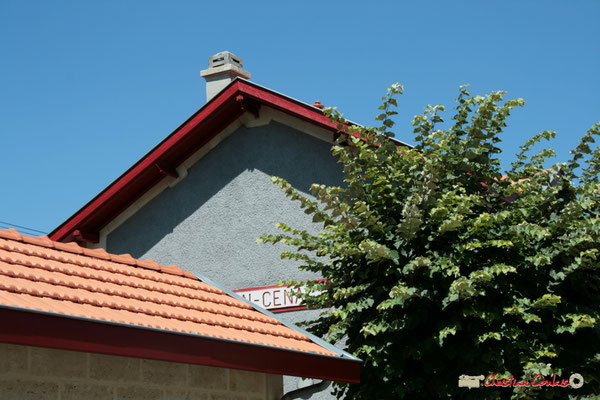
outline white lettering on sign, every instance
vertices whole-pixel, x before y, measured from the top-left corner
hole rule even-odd
[[[235,290],[233,291],[245,298],[247,300],[265,309],[273,311],[283,311],[287,309],[298,309],[305,308],[302,303],[302,299],[295,294],[298,293],[304,293],[304,289],[298,288],[294,288],[283,286],[267,286],[265,287],[248,288]]]

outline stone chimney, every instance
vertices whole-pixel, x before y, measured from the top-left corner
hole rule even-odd
[[[207,102],[209,101],[222,90],[232,81],[238,76],[245,79],[250,79],[251,74],[243,69],[243,60],[228,51],[224,51],[216,54],[209,58],[209,62],[208,69],[200,71],[200,75],[206,80],[206,92]]]

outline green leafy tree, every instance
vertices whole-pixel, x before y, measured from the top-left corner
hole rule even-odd
[[[376,120],[382,121],[379,129],[349,125],[334,108],[324,111],[344,132],[332,150],[343,167],[345,181],[342,187],[311,186],[316,201],[302,195],[281,178],[272,179],[324,229],[317,236],[280,223],[281,235],[262,235],[262,242],[289,244],[293,249],[282,253],[282,258],[300,260],[306,270],[320,273],[327,281],[295,283],[307,287],[306,305],[326,309],[318,319],[310,322],[309,329],[333,342],[345,341],[348,350],[363,360],[360,385],[337,385],[337,395],[352,399],[515,398],[584,398],[600,392],[600,272],[598,260],[600,227],[600,150],[589,147],[600,130],[600,122],[590,129],[572,153],[572,160],[544,168],[553,151],[547,148],[532,155],[534,145],[556,136],[554,131],[541,132],[525,143],[508,171],[501,171],[499,141],[511,110],[524,104],[523,99],[503,100],[505,92],[497,91],[485,96],[473,96],[462,86],[451,123],[442,130],[444,106],[429,106],[413,120],[416,147],[403,147],[392,141],[393,115],[402,86],[395,84],[388,91]],[[483,387],[471,390],[457,385],[460,374],[533,380],[539,373],[547,379],[554,374],[566,380],[573,373],[580,373],[585,380],[581,389],[537,387]]]

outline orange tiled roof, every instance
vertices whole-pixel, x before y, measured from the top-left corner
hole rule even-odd
[[[275,318],[257,311],[250,305],[231,296],[222,290],[201,281],[194,275],[175,266],[162,266],[151,260],[137,260],[127,254],[119,255],[109,254],[105,250],[83,248],[74,243],[55,242],[44,236],[34,237],[19,234],[15,229],[0,230],[0,306],[6,306],[137,326],[198,335],[211,338],[222,339],[331,356],[337,355],[311,340],[309,336],[285,326]]]

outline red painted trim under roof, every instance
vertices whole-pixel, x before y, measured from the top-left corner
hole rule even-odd
[[[65,242],[79,240],[83,237],[94,237],[105,226],[156,184],[165,176],[165,171],[170,171],[169,176],[182,163],[246,111],[255,112],[264,104],[309,122],[335,133],[338,128],[318,109],[246,81],[238,79],[234,81],[129,169],[78,211],[54,230],[49,236],[52,240]],[[76,230],[80,232],[78,238],[73,234]]]
[[[17,344],[149,359],[254,371],[274,374],[298,376],[343,382],[358,383],[360,379],[359,371],[360,361],[300,352],[204,337],[113,324],[101,323],[85,320],[0,307],[0,342]]]

